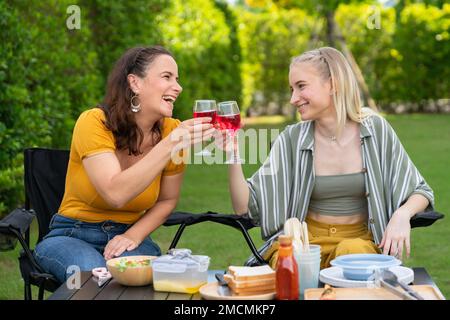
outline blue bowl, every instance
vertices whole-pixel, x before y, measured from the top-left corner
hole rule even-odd
[[[330,262],[331,265],[342,268],[344,277],[350,280],[367,281],[372,274],[373,274],[375,270],[380,270],[387,269],[392,267],[401,265],[402,262],[394,257],[389,255],[379,254],[350,254],[346,255],[343,255],[336,258]]]

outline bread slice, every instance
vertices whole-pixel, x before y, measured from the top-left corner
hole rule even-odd
[[[275,292],[275,271],[266,265],[264,266],[253,267],[235,266],[230,266],[228,269],[228,274],[224,275],[224,279],[234,294],[241,295],[256,295]]]
[[[261,279],[275,279],[275,272],[268,264],[263,266],[252,267],[240,266],[228,266],[228,273],[233,276],[234,280],[241,281]]]
[[[258,287],[244,288],[237,288],[230,286],[231,290],[236,293],[246,293],[251,292],[249,293],[259,292],[274,291],[276,290],[275,283],[274,285],[270,285]]]
[[[275,285],[275,278],[260,279],[248,280],[234,280],[234,278],[230,275],[227,274],[223,276],[225,280],[231,288],[255,288],[270,287],[274,287]]]

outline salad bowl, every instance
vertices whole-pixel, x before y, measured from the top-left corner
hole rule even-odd
[[[125,257],[120,257],[111,259],[106,262],[107,268],[108,270],[116,281],[123,285],[130,286],[142,286],[151,284],[153,280],[152,260],[158,257],[154,256],[127,256]]]

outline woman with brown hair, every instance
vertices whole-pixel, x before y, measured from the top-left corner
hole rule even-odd
[[[189,119],[184,122],[171,118],[175,100],[183,89],[178,82],[178,67],[171,53],[160,46],[130,48],[117,62],[109,77],[104,103],[81,114],[74,127],[64,196],[57,214],[52,218],[49,234],[36,246],[35,255],[38,262],[45,271],[55,275],[62,283],[67,277],[67,268],[74,265],[85,271],[105,265],[105,261],[114,257],[130,255],[161,255],[160,248],[148,236],[163,223],[177,204],[185,166],[180,160],[180,151],[211,136],[215,129],[209,124],[210,118]]]

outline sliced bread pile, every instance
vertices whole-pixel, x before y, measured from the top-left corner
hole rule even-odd
[[[237,266],[228,266],[228,273],[223,276],[228,285],[235,295],[257,295],[271,293],[275,293],[275,272],[269,265],[253,267]]]

